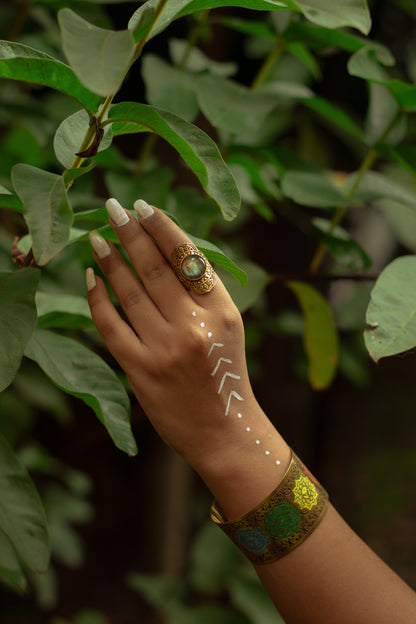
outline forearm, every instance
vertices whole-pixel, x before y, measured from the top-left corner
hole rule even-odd
[[[272,563],[256,566],[259,577],[287,624],[350,624],[408,624],[416,615],[416,594],[358,537],[330,504],[324,517],[304,542],[284,557]],[[274,428],[265,424],[262,438],[262,450],[248,439],[222,455],[212,459],[205,467],[199,466],[198,470],[212,492],[227,520],[233,520],[246,513],[267,497],[276,487],[284,476],[290,461],[290,448]],[[249,415],[258,425],[268,421],[257,405],[257,413]],[[267,459],[280,457],[280,466]],[[271,455],[264,456],[266,445]]]

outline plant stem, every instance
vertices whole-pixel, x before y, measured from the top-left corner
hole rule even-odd
[[[198,12],[198,20],[191,30],[188,37],[187,45],[182,58],[178,66],[179,69],[185,69],[190,53],[198,40],[201,28],[207,22],[210,11],[208,10]],[[152,153],[159,139],[158,135],[151,133],[146,136],[139,154],[134,172],[134,177],[140,177],[144,165],[146,161]]]
[[[273,49],[266,58],[264,62],[256,76],[251,84],[250,89],[253,91],[257,90],[265,81],[269,74],[271,69],[276,63],[279,59],[285,47],[285,41],[283,37],[279,37]]]
[[[354,182],[345,197],[352,198],[358,189],[366,172],[371,168],[378,155],[377,151],[374,147],[370,147],[367,152],[361,164]],[[321,241],[311,261],[308,271],[310,275],[315,274],[319,267],[326,253],[326,247],[325,243]],[[349,206],[347,203],[337,207],[326,234],[330,236],[342,220]],[[400,117],[401,112],[399,109],[383,133],[378,142],[381,143],[385,140]]]
[[[136,45],[130,62],[124,74],[121,82],[123,82],[128,72],[133,64],[140,56],[147,40],[168,0],[159,0],[159,1],[156,7],[152,23],[146,35],[139,40]],[[97,114],[96,119],[100,126],[114,98],[117,94],[118,90],[115,92],[107,96],[100,110]],[[81,153],[87,149],[91,144],[94,138],[96,131],[96,126],[91,123],[87,131],[79,151]],[[84,161],[84,157],[80,156],[76,156],[70,168],[80,168],[83,161]],[[67,185],[67,190],[72,184],[72,182]]]

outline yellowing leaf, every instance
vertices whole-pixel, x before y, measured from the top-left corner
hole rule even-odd
[[[304,344],[308,360],[308,376],[311,386],[316,390],[323,390],[330,385],[336,373],[338,361],[338,337],[332,314],[327,302],[321,294],[311,286],[301,282],[291,281],[286,284],[296,296],[301,307],[305,319],[304,338]]]

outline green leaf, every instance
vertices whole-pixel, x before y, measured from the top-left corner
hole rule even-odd
[[[304,106],[317,113],[332,123],[343,129],[348,133],[354,136],[359,140],[363,140],[363,133],[360,127],[353,121],[349,115],[339,108],[326,100],[318,97],[313,97],[308,99],[304,99],[303,104]]]
[[[347,26],[356,28],[365,34],[369,33],[371,26],[371,19],[366,0],[342,0],[342,2],[335,2],[332,0],[297,0],[295,3],[290,0],[286,0],[288,7],[295,9],[297,6],[307,18],[312,22],[322,26],[335,29]]]
[[[201,72],[207,70],[212,74],[226,77],[235,74],[238,70],[238,64],[233,62],[218,62],[209,57],[196,47],[189,49],[188,41],[175,38],[172,38],[168,41],[170,54],[175,65],[181,66],[184,58],[186,58],[185,67],[188,72]]]
[[[291,9],[298,12],[302,12],[310,21],[331,28],[339,28],[343,26],[350,26],[356,28],[366,34],[370,31],[371,20],[366,1],[362,0],[345,0],[341,3],[332,2],[332,0],[299,0],[295,2],[291,0],[280,1],[276,0],[178,0],[168,3],[151,33],[149,39],[162,31],[175,19],[194,13],[199,10],[212,9],[223,7],[237,7],[262,11],[284,10]],[[133,30],[136,42],[142,37],[145,31],[137,26],[145,8],[155,7],[158,0],[149,0],[145,5],[137,10],[129,22],[129,29]]]
[[[220,277],[230,294],[241,314],[250,308],[258,302],[264,290],[270,281],[270,277],[264,269],[258,265],[247,260],[243,260],[239,262],[246,275],[247,283],[243,288],[241,284],[237,284],[235,280],[231,278],[230,274],[223,271],[218,271]]]
[[[147,99],[150,104],[164,109],[176,114],[190,122],[194,120],[199,110],[198,102],[195,91],[195,76],[180,68],[173,67],[165,61],[152,54],[148,54],[143,58],[142,65],[142,76],[146,86],[146,95]]]
[[[199,592],[208,595],[214,595],[220,593],[226,587],[239,559],[239,552],[234,543],[227,538],[224,533],[218,530],[214,523],[207,523],[199,532],[194,542],[190,553],[189,570],[189,579],[193,587]]]
[[[416,146],[403,144],[404,145],[394,146],[384,144],[376,146],[379,152],[388,159],[395,161],[398,164],[415,178],[416,178]]]
[[[14,194],[12,194],[9,190],[4,187],[0,185],[0,207],[3,208],[17,211],[22,213],[23,209],[23,205],[22,202],[18,196]]]
[[[398,257],[382,271],[373,288],[366,316],[366,322],[369,327],[364,333],[365,344],[372,359],[377,363],[380,358],[398,354],[412,348],[416,345],[416,255]]]
[[[185,582],[183,578],[159,574],[142,574],[130,572],[127,577],[127,582],[128,586],[144,598],[158,611],[167,615],[181,609],[185,596],[186,591]]]
[[[63,294],[57,294],[41,292],[37,292],[36,297],[36,302],[38,317],[37,328],[55,327],[86,328],[94,328],[89,307],[85,298]]]
[[[55,384],[66,392],[81,399],[94,410],[97,416],[107,429],[116,446],[130,455],[136,454],[137,448],[130,426],[129,419],[130,406],[128,396],[113,370],[97,355],[73,339],[53,333],[47,330],[38,329],[34,333],[25,350],[25,355],[36,362],[52,380]]]
[[[35,572],[43,571],[48,567],[50,553],[49,540],[45,513],[39,495],[32,482],[26,470],[1,434],[0,436],[0,529],[7,537],[15,549],[21,561],[31,570]]]
[[[366,47],[377,50],[378,56],[383,63],[384,59],[387,63],[392,59],[391,53],[386,46],[361,36],[345,30],[336,30],[317,26],[304,21],[293,21],[284,32],[284,38],[288,43],[295,42],[301,42],[314,49],[323,50],[329,46],[349,52],[353,53],[364,47]]]
[[[71,9],[65,8],[58,12],[58,19],[62,34],[63,49],[70,64],[83,84],[96,93],[102,96],[107,96],[116,92],[119,88],[133,58],[135,47],[133,37],[129,30],[115,31],[94,26],[76,14]]]
[[[5,534],[0,531],[0,581],[6,584],[13,589],[21,593],[25,592],[27,588],[27,580],[24,573],[16,552]]]
[[[37,269],[27,268],[11,272],[0,272],[0,393],[4,390],[13,380],[19,368],[25,348],[36,326],[36,320],[35,293],[42,273]]]
[[[231,80],[216,76],[205,74],[195,79],[198,100],[201,110],[207,118],[216,128],[220,128],[230,133],[238,134],[248,132],[256,132],[260,127],[265,119],[278,104],[278,100],[274,94],[264,93],[253,91]]]
[[[228,257],[224,253],[221,249],[212,243],[194,236],[190,235],[191,238],[194,243],[207,258],[212,262],[222,267],[232,274],[243,287],[247,284],[247,274],[241,269]]]
[[[339,205],[344,204],[348,201],[346,194],[341,188],[336,186],[329,176],[325,172],[305,171],[290,170],[282,177],[281,188],[284,195],[299,204],[310,207],[323,208],[333,208]]]
[[[146,105],[132,102],[126,102],[112,106],[109,115],[109,121],[113,121],[113,131],[114,135],[148,131],[156,133],[172,145],[179,153],[198,178],[203,188],[216,202],[220,208],[226,220],[232,220],[237,215],[240,205],[240,198],[234,178],[223,160],[217,147],[210,137],[197,127],[169,112]]]
[[[355,271],[360,271],[368,269],[372,265],[372,260],[360,245],[356,241],[352,239],[348,232],[338,225],[329,235],[331,224],[327,219],[316,218],[311,221],[322,233],[322,239],[329,253],[342,264]]]
[[[394,56],[386,57],[386,54],[381,55],[378,50],[368,47],[363,47],[350,58],[348,64],[348,70],[351,75],[363,78],[366,80],[385,86],[395,98],[403,110],[412,111],[416,109],[416,85],[405,82],[401,80],[391,78],[389,74],[382,65],[391,66],[395,63]]]
[[[41,266],[45,264],[65,247],[69,239],[70,229],[73,222],[73,214],[67,198],[67,194],[63,177],[25,164],[16,164],[12,170],[12,182],[16,192],[24,204],[24,216],[27,223],[32,240],[34,257],[37,264]]]
[[[260,583],[257,577],[245,577],[239,576],[232,580],[230,588],[230,595],[233,606],[249,618],[250,624],[285,624],[277,611],[266,591]]]
[[[66,169],[70,169],[77,154],[80,150],[82,144],[90,125],[90,119],[88,114],[84,110],[80,110],[70,116],[61,122],[55,134],[53,143],[55,152],[57,158]],[[112,135],[111,126],[107,126],[104,130],[104,134],[97,151],[102,151],[106,149],[111,145],[112,139]]]
[[[308,360],[308,376],[311,386],[316,390],[323,390],[330,385],[336,373],[338,360],[338,341],[337,332],[329,305],[320,293],[310,286],[301,282],[291,281],[286,284],[296,296],[301,307],[305,319],[304,344]]]
[[[24,45],[7,41],[0,41],[0,78],[5,78],[38,84],[58,90],[76,99],[89,111],[94,112],[98,107],[101,101],[101,97],[85,88],[78,79],[72,69],[63,63],[44,53]]]

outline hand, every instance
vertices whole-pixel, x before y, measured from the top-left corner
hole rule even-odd
[[[170,266],[169,259],[176,245],[190,241],[183,231],[161,212],[146,205],[140,223],[114,200],[108,200],[107,205],[112,216],[111,225],[127,252],[137,275],[132,272],[118,252],[96,233],[90,235],[96,259],[127,316],[129,324],[123,320],[112,305],[103,282],[98,277],[88,295],[93,320],[110,351],[125,371],[134,393],[151,421],[163,439],[198,469],[212,460],[213,454],[230,454],[230,449],[243,446],[249,442],[247,413],[252,412],[255,401],[249,382],[244,355],[244,333],[241,317],[224,286],[219,279],[211,292],[202,295],[185,289]]]

